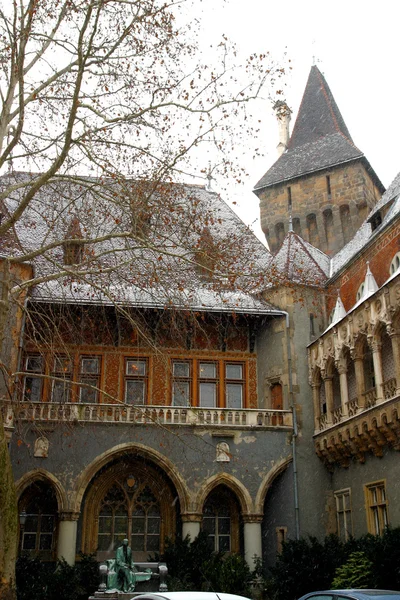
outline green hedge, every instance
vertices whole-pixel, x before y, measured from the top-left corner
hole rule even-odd
[[[350,557],[357,553],[358,560],[350,564],[354,570],[357,566],[357,577],[362,587],[368,587],[374,589],[385,589],[400,590],[400,528],[389,529],[381,536],[374,536],[369,534],[358,539],[351,539],[345,543],[341,542],[336,536],[328,536],[321,542],[312,537],[305,539],[287,541],[283,545],[282,553],[278,556],[275,566],[271,568],[268,574],[264,574],[264,588],[268,597],[272,600],[294,600],[307,593],[318,590],[331,589],[335,581],[336,586],[351,587],[356,580],[351,578],[349,564]]]
[[[38,559],[32,558],[24,555],[18,558],[16,569],[17,600],[85,600],[98,589],[99,581],[99,575],[98,564],[94,557],[81,554],[80,559],[74,566],[68,565],[64,560],[50,563],[42,562]]]

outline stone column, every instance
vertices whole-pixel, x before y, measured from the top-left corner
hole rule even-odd
[[[348,415],[348,403],[349,399],[348,392],[347,369],[346,365],[338,365],[338,369],[340,380],[340,385],[341,405],[342,417],[347,419]]]
[[[374,340],[373,340],[371,344],[374,371],[375,381],[375,385],[377,396],[377,403],[384,401],[383,386],[383,379],[382,360],[381,349],[382,347],[380,343]]]
[[[200,532],[200,527],[202,519],[202,513],[184,513],[181,515],[182,521],[182,536],[183,540],[188,534],[190,537],[190,541],[193,542]]]
[[[332,424],[333,409],[334,405],[333,392],[333,380],[332,376],[323,376],[325,388],[325,394],[327,409],[327,422]]]
[[[314,410],[314,427],[316,431],[318,431],[320,427],[320,419],[321,415],[320,404],[320,390],[321,384],[319,383],[312,383],[313,406]]]
[[[57,559],[64,559],[71,566],[75,565],[77,532],[77,522],[79,517],[79,513],[76,513],[72,512],[62,512],[59,516],[58,540],[57,547]]]
[[[252,571],[255,567],[254,557],[262,558],[262,535],[261,526],[263,515],[254,514],[252,515],[243,515],[244,529],[244,551],[245,559]]]
[[[354,363],[356,383],[357,395],[357,400],[358,406],[362,409],[365,405],[365,398],[364,394],[365,390],[365,384],[364,367],[363,356],[358,354],[354,354]]]
[[[395,368],[396,384],[396,389],[398,396],[400,393],[400,332],[396,332],[391,334],[390,335],[392,346],[393,356]]]

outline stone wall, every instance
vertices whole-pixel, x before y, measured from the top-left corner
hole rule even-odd
[[[272,252],[277,252],[289,226],[289,214],[292,214],[294,231],[323,251],[330,255],[336,253],[353,235],[380,197],[379,190],[374,184],[362,161],[355,161],[346,165],[315,173],[267,188],[257,193],[260,199],[261,225]]]

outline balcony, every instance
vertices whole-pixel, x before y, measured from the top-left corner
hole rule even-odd
[[[128,424],[147,425],[206,427],[214,427],[234,429],[274,429],[291,430],[293,426],[292,411],[286,410],[242,409],[192,408],[157,406],[138,406],[110,404],[45,403],[21,402],[14,404],[4,401],[2,405],[3,416],[6,427],[11,428],[15,419],[40,423],[88,423],[92,424],[111,423],[118,425]]]
[[[323,430],[315,433],[314,438],[316,453],[330,470],[336,465],[348,467],[352,459],[356,459],[359,463],[364,463],[368,454],[371,453],[378,457],[382,457],[384,447],[387,446],[400,451],[400,396],[395,394],[393,398],[386,399],[380,404],[374,404],[364,408],[357,407],[355,399],[350,402],[353,409],[346,418],[341,417],[336,423],[326,424],[326,415],[324,415],[325,421]]]
[[[397,309],[399,302],[399,275],[391,278],[380,288],[324,332],[321,337],[309,346],[309,365],[310,383],[313,389],[314,427],[315,451],[330,469],[334,465],[348,466],[352,458],[364,463],[369,452],[381,457],[385,446],[400,450],[400,322]]]

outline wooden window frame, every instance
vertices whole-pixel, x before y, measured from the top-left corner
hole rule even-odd
[[[337,533],[339,538],[346,542],[349,538],[353,536],[352,502],[351,493],[351,488],[346,488],[334,491],[334,495],[336,507]],[[344,525],[343,532],[341,530],[341,514],[343,517],[343,521]],[[345,497],[349,499],[349,503],[348,508],[344,501]]]
[[[148,388],[149,374],[149,358],[142,356],[125,356],[124,359],[124,403],[134,406],[143,406],[149,404],[149,392]],[[127,383],[130,381],[139,381],[143,382],[143,402],[141,403],[127,402]],[[127,373],[129,362],[135,363],[133,362],[142,363],[145,365],[145,370],[144,374],[140,374],[136,375]]]
[[[51,376],[57,378],[52,380],[51,385],[51,396],[50,398],[51,402],[58,402],[61,404],[70,403],[72,400],[72,386],[74,379],[74,363],[73,358],[65,354],[54,354],[52,357],[52,367]],[[66,391],[62,400],[55,400],[54,398],[56,386],[61,385],[60,379],[65,379],[64,387]],[[57,365],[57,361],[63,361],[61,360],[69,361],[69,369],[58,369]]]
[[[240,410],[244,408],[245,404],[245,397],[246,377],[245,364],[242,362],[225,360],[223,366],[224,381],[225,395],[225,408],[233,410]],[[236,385],[241,387],[241,407],[232,407],[228,406],[228,385]],[[233,378],[227,376],[227,368],[230,366],[237,366],[241,368],[241,378]]]
[[[193,380],[193,361],[185,359],[179,359],[173,358],[171,362],[171,373],[172,377],[171,392],[171,405],[179,408],[186,408],[192,405],[193,394],[192,390]],[[184,405],[174,403],[175,394],[174,391],[174,386],[180,383],[188,384],[188,394],[187,403]],[[188,376],[175,375],[175,364],[184,364],[188,366]]]
[[[99,389],[101,386],[102,357],[103,355],[93,354],[79,354],[79,364],[78,383],[86,383],[98,389],[95,389],[79,386],[77,398],[78,402],[84,404],[97,404],[100,400],[100,393]],[[96,373],[84,372],[82,366],[84,360],[97,360],[98,368]],[[81,398],[86,393],[84,392],[95,393],[95,400],[87,402]]]
[[[365,503],[368,532],[374,535],[381,535],[389,524],[388,506],[388,502],[386,490],[386,479],[364,484]],[[379,497],[375,501],[374,494],[376,492]]]
[[[41,402],[43,398],[43,387],[44,377],[35,377],[35,373],[42,375],[45,375],[45,363],[44,356],[38,353],[30,353],[25,356],[25,361],[24,361],[26,373],[32,373],[32,375],[25,375],[23,381],[23,392],[22,396],[24,401],[29,402]],[[27,379],[36,379],[39,383],[38,399],[27,398]],[[30,370],[28,367],[28,362],[32,359],[41,359],[41,370]],[[30,394],[32,391],[30,389]]]

